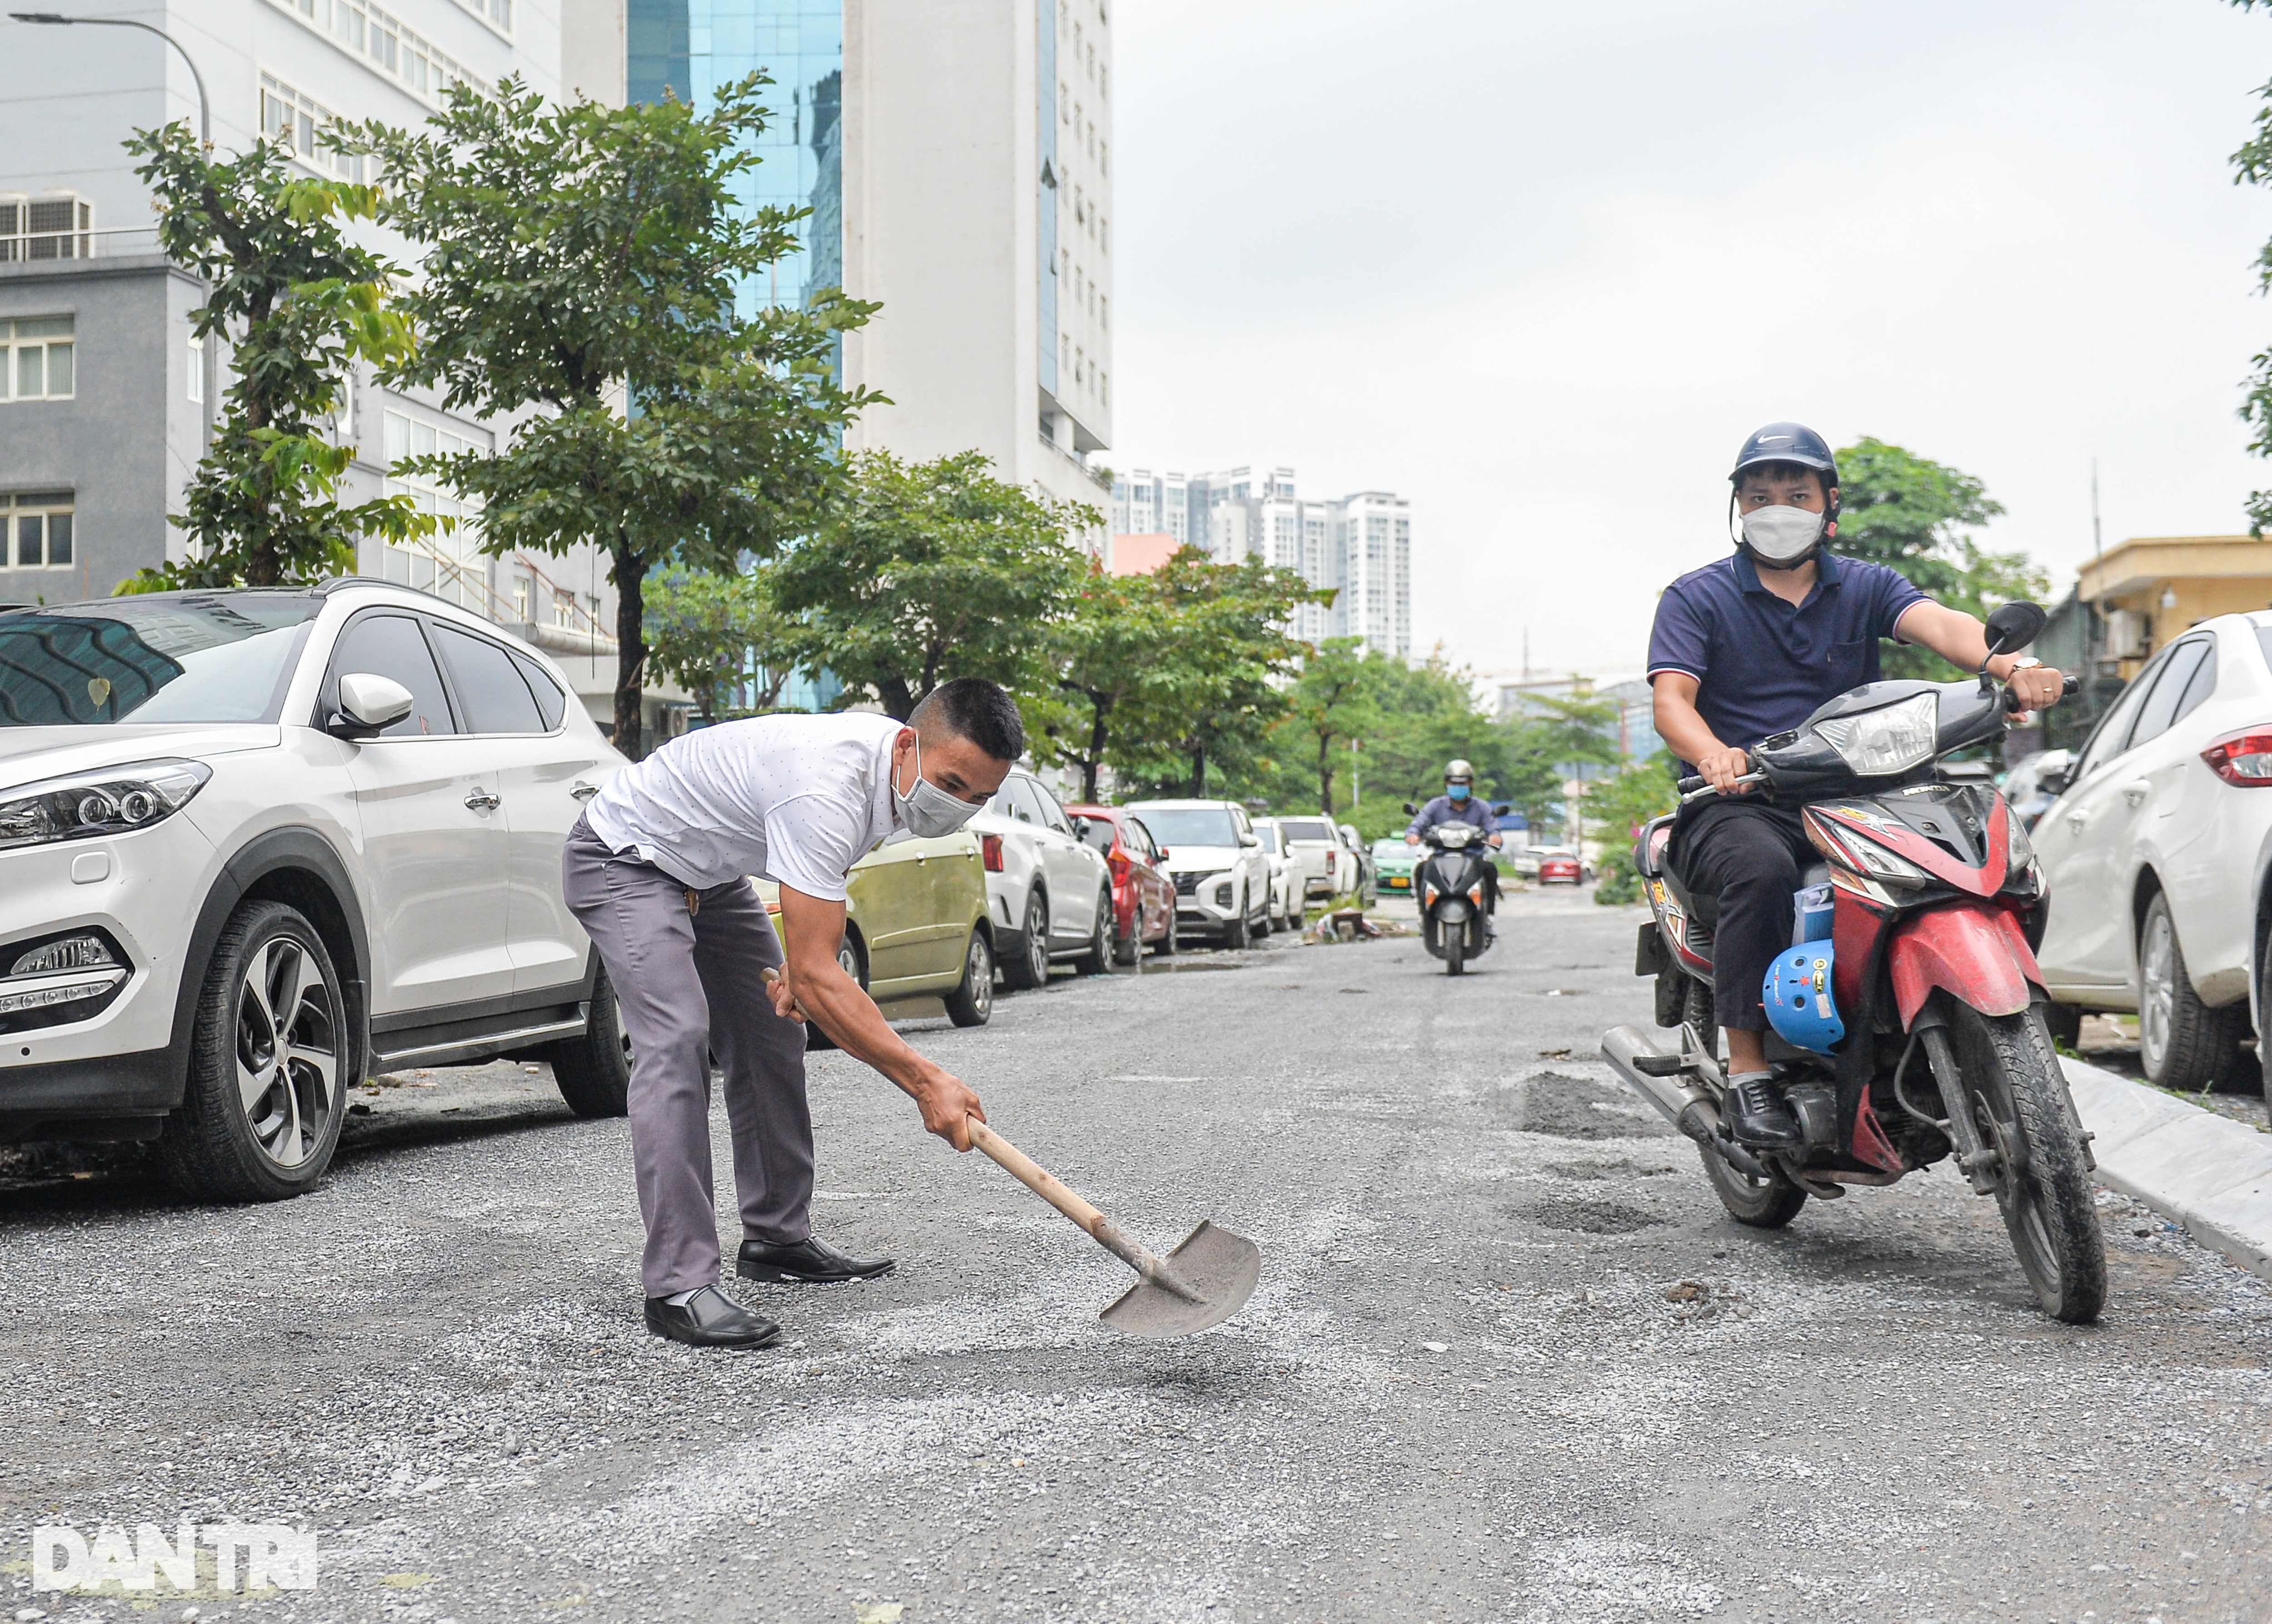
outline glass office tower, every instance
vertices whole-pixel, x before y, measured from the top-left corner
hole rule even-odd
[[[764,95],[773,117],[753,149],[762,162],[739,178],[742,200],[753,208],[766,205],[812,211],[797,229],[803,246],[744,290],[748,307],[805,303],[813,292],[842,282],[842,182],[841,110],[843,53],[843,0],[627,0],[627,96],[634,102],[661,101],[666,93],[706,108],[720,87],[760,70],[774,81]]]

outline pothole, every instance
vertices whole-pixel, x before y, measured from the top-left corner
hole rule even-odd
[[[1674,1132],[1660,1115],[1625,1085],[1574,1076],[1550,1070],[1538,1073],[1493,1096],[1494,1111],[1513,1129],[1558,1137],[1583,1141],[1671,1137]]]
[[[1521,1211],[1521,1215],[1546,1228],[1599,1234],[1620,1234],[1663,1225],[1670,1221],[1640,1208],[1602,1197],[1573,1196],[1543,1197]]]

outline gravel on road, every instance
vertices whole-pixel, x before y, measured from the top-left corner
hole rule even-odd
[[[640,1233],[624,1124],[570,1117],[543,1073],[510,1063],[406,1076],[362,1095],[333,1174],[310,1196],[255,1209],[192,1208],[152,1190],[135,1159],[43,1163],[0,1189],[5,1601],[17,1618],[328,1620],[2247,1620],[2272,1618],[2272,1291],[2118,1196],[2103,1199],[2112,1290],[2103,1324],[2070,1330],[2037,1314],[1995,1211],[1945,1170],[1809,1208],[1779,1233],[1727,1220],[1689,1147],[1593,1059],[1604,1027],[1647,1017],[1648,987],[1631,975],[1637,913],[1530,892],[1509,898],[1498,946],[1454,980],[1410,938],[1201,954],[1002,1000],[987,1028],[916,1023],[913,1040],[977,1087],[997,1127],[1157,1247],[1210,1216],[1262,1246],[1263,1283],[1244,1314],[1188,1343],[1126,1341],[1096,1322],[1128,1272],[992,1166],[923,1136],[903,1097],[840,1053],[811,1057],[822,1235],[900,1258],[896,1274],[863,1285],[729,1288],[785,1322],[782,1345],[744,1354],[689,1351],[644,1332],[635,1270]],[[177,1521],[304,1523],[320,1542],[318,1588],[265,1594],[33,1595],[32,1529]]]

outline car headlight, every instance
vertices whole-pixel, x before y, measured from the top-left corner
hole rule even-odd
[[[212,777],[212,770],[203,763],[166,758],[34,783],[0,793],[0,849],[121,835],[161,821],[184,805]]]
[[[1937,740],[1938,697],[1929,692],[1870,711],[1815,722],[1813,730],[1831,744],[1857,775],[1875,776],[1902,772],[1931,758]]]

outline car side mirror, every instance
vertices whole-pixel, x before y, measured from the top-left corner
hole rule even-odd
[[[2053,795],[2061,794],[2072,781],[2075,763],[2071,750],[2060,749],[2044,752],[2036,759],[2036,774],[2038,786]]]
[[[325,729],[346,737],[366,737],[377,734],[409,715],[415,701],[409,690],[392,679],[369,673],[353,673],[341,675],[338,682],[338,710],[333,724]]]
[[[1170,855],[1170,848],[1163,846],[1155,847],[1156,857],[1161,860],[1167,860]]]
[[[1259,837],[1250,832],[1239,835],[1239,845],[1243,847],[1251,848],[1259,847],[1261,844]]]
[[[1090,821],[1086,816],[1077,815],[1070,815],[1070,823],[1072,832],[1076,838],[1086,839],[1090,829]]]
[[[1984,629],[1991,657],[2011,652],[2031,644],[2047,625],[2048,615],[2040,606],[2022,600],[2000,605],[1987,619]]]

